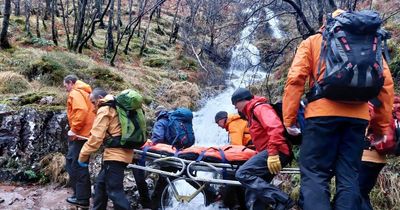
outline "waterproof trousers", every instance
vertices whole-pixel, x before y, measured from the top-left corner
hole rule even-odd
[[[269,172],[267,165],[267,160],[268,156],[267,151],[262,151],[244,163],[237,171],[235,177],[246,189],[245,195],[246,199],[246,204],[248,209],[265,209],[266,205],[271,205],[275,210],[279,206],[283,204],[284,205],[290,201],[290,199],[288,195],[272,184],[270,183],[273,179],[274,175]],[[291,160],[287,155],[280,154],[280,159],[282,167],[286,166]]]
[[[362,161],[359,176],[359,184],[362,201],[362,210],[373,210],[373,208],[371,204],[369,194],[375,185],[379,174],[382,169],[385,165],[384,163],[377,163]]]
[[[136,185],[139,193],[140,199],[140,204],[141,204],[143,208],[151,208],[151,203],[147,184],[145,180],[145,174],[144,170],[136,169],[132,169]]]
[[[301,191],[300,198],[300,207],[304,210],[328,210],[332,209],[339,210],[359,210],[361,205],[359,190],[358,179],[362,153],[364,144],[364,136],[368,122],[367,120],[344,117],[316,117],[306,119],[306,127],[303,136],[302,144],[300,148]],[[330,200],[330,185],[332,177],[335,177],[336,185],[336,193],[332,208]]]
[[[124,189],[123,183],[124,175],[124,171],[127,165],[127,164],[122,162],[116,161],[104,161],[101,169],[96,180],[95,187],[95,193],[94,197],[93,210],[107,210],[107,202],[109,198],[113,203],[113,209],[118,210],[131,210],[130,204],[125,194]]]
[[[88,167],[83,167],[79,166],[78,161],[80,151],[86,141],[84,140],[77,140],[73,141],[68,141],[68,150],[66,158],[66,169],[69,175],[70,180],[70,184],[73,190],[73,194],[77,199],[82,200],[89,199],[91,196],[91,187],[90,176],[89,172]]]

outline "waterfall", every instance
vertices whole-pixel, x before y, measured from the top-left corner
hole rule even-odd
[[[232,56],[229,69],[230,77],[226,81],[227,87],[222,93],[207,101],[204,107],[198,111],[194,113],[193,125],[196,141],[196,145],[211,146],[219,146],[229,144],[227,131],[218,127],[214,120],[215,114],[219,111],[225,111],[229,113],[238,113],[231,102],[231,96],[237,88],[247,86],[255,81],[259,81],[265,78],[266,74],[260,67],[260,53],[256,46],[252,45],[254,30],[256,29],[258,17],[253,17],[249,19],[249,24],[241,31],[239,43],[232,49]],[[198,210],[208,210],[221,209],[216,203],[206,207],[202,204],[204,198],[203,195],[199,195],[189,204],[178,205],[178,203],[171,200],[173,205],[167,209],[173,210],[178,209],[188,209],[195,208]],[[272,10],[265,8],[269,24],[273,32],[272,36],[278,40],[283,37],[282,33],[278,27],[278,20],[275,18]],[[184,181],[179,181],[175,184],[180,195],[184,194],[189,195],[194,192],[194,188]],[[203,177],[211,177],[213,173],[199,172]],[[249,9],[244,11],[250,13],[252,11]]]

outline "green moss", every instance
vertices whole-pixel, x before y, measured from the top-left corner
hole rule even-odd
[[[180,63],[181,68],[193,70],[196,70],[197,68],[197,61],[195,59],[181,55],[178,58],[178,60],[182,61]]]
[[[146,60],[142,63],[145,65],[151,67],[160,67],[164,66],[169,63],[169,60],[168,60],[164,58],[147,58],[149,59],[144,59]]]
[[[81,75],[81,78],[88,78],[89,83],[94,87],[100,87],[108,89],[117,90],[122,90],[127,88],[128,87],[123,78],[117,74],[113,73],[110,69],[104,67],[100,67],[96,66],[97,67],[92,67],[88,69],[88,70],[83,73],[86,75]]]
[[[20,96],[19,104],[22,105],[24,105],[38,103],[43,97],[48,96],[55,96],[55,94],[47,92],[32,92]]]
[[[62,64],[48,56],[43,56],[41,59],[32,64],[30,68],[23,72],[24,75],[31,80],[36,79],[40,81],[42,83],[46,85],[53,86],[62,84],[63,78],[70,73],[63,64]]]
[[[22,43],[25,44],[33,45],[33,46],[37,47],[54,46],[54,45],[53,41],[45,39],[46,38],[39,37],[41,38],[34,36],[27,36],[23,39]]]

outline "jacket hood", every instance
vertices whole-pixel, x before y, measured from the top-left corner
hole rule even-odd
[[[101,104],[103,104],[114,100],[114,96],[112,95],[106,95],[105,97],[99,100]]]
[[[254,106],[258,103],[268,103],[268,99],[264,97],[258,96],[253,96],[255,97],[251,100],[247,104],[244,108],[245,114],[248,120],[251,116],[251,112]]]
[[[230,125],[228,124],[236,120],[241,119],[240,115],[238,114],[229,114],[226,122],[226,126]]]
[[[87,92],[89,95],[92,91],[92,90],[90,86],[84,82],[80,80],[77,80],[73,87],[73,89],[77,90],[81,90]]]

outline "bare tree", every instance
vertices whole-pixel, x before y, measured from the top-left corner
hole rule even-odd
[[[25,12],[25,30],[28,36],[31,37],[32,35],[30,28],[30,21],[31,11],[31,7],[32,5],[31,0],[25,0],[25,5],[24,3],[25,10],[24,8]]]
[[[51,26],[52,30],[52,37],[53,41],[56,46],[58,45],[58,35],[55,21],[55,17],[57,8],[57,0],[52,0],[51,16],[52,18],[51,17],[52,28]]]
[[[111,0],[111,4],[109,10],[109,16],[108,27],[106,36],[107,48],[106,46],[107,51],[106,52],[110,54],[113,52],[114,52],[114,45],[113,32],[113,28],[114,10],[114,0]]]
[[[15,0],[13,1],[14,5],[14,10],[15,8],[14,12],[15,16],[20,16],[20,0]]]
[[[116,23],[117,27],[117,37],[118,39],[121,35],[122,17],[121,19],[121,0],[118,0],[117,3],[117,19]]]
[[[40,28],[40,17],[42,13],[42,4],[40,0],[38,3],[36,14],[36,34],[39,39],[41,37]]]
[[[9,22],[11,11],[11,0],[5,0],[4,15],[2,26],[2,29],[0,33],[0,47],[3,48],[11,48],[11,46],[8,40],[8,32]]]
[[[178,13],[181,1],[182,0],[178,0],[176,4],[175,12],[172,25],[171,26],[171,32],[169,37],[169,41],[170,45],[172,42],[171,42],[174,35],[177,35],[178,31],[175,32],[176,24],[177,26]],[[174,37],[175,39],[177,38],[175,37]],[[179,27],[178,28],[179,30]]]
[[[104,2],[104,0],[95,0],[95,7],[97,11],[102,11],[102,6]],[[102,17],[101,19],[100,16],[101,15],[100,12],[96,14],[98,14],[99,15],[95,18],[99,18],[99,27],[101,28],[105,28],[105,25]]]
[[[88,0],[79,0],[78,7],[78,18],[76,28],[76,40],[74,44],[73,49],[75,52],[78,48],[79,44],[81,41],[84,30],[84,26],[85,20],[86,11]]]

